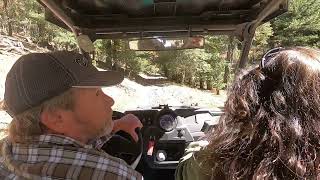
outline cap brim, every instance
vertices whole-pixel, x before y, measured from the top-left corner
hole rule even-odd
[[[124,80],[124,74],[120,72],[116,71],[96,71],[85,79],[82,80],[76,85],[73,87],[98,87],[111,86],[119,84]]]

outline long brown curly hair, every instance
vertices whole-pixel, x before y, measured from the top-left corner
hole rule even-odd
[[[256,67],[242,74],[234,83],[229,92],[228,98],[225,104],[225,113],[221,118],[214,132],[209,137],[209,145],[195,156],[205,172],[212,174],[215,177],[221,177],[220,173],[227,179],[315,179],[320,178],[319,164],[320,160],[320,51],[315,49],[299,47],[279,51],[274,57],[269,59],[263,68]]]

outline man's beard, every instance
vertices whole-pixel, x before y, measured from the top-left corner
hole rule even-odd
[[[82,119],[78,118],[77,117],[77,122],[81,125],[83,129],[83,133],[85,133],[87,138],[88,138],[89,142],[93,140],[97,139],[103,136],[110,136],[114,126],[114,121],[110,118],[111,119],[106,119],[103,124],[99,127],[92,127],[92,125],[91,123],[86,121],[82,121]]]
[[[114,121],[112,120],[108,120],[110,121],[107,121],[104,128],[100,130],[102,131],[99,132],[98,138],[99,137],[107,135],[110,135],[112,131],[114,126]]]
[[[108,139],[111,138],[111,133],[113,129],[114,124],[113,120],[109,121],[105,121],[107,122],[103,125],[105,126],[101,128],[97,130],[96,130],[94,134],[91,134],[91,137],[89,139],[88,144],[92,144],[91,143],[96,141],[98,139],[104,136]]]

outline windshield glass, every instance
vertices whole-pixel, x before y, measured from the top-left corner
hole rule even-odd
[[[100,47],[107,47],[107,53],[104,48],[98,48],[95,64],[100,69],[114,69],[119,71],[123,71],[126,75],[126,79],[119,85],[112,87],[108,87],[104,88],[105,93],[111,95],[115,100],[114,110],[122,111],[128,109],[156,107],[160,105],[179,106],[192,106],[216,109],[222,108],[226,97],[226,90],[234,75],[234,69],[233,65],[239,57],[239,50],[235,46],[237,39],[226,36],[207,36],[203,38],[204,44],[203,48],[179,50],[161,51],[133,51],[128,48],[129,41],[125,40],[99,40],[95,42],[95,46]]]

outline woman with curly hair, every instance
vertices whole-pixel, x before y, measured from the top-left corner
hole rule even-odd
[[[252,179],[256,180],[265,179],[320,179],[320,75],[320,51],[315,49],[300,47],[286,49],[280,48],[270,50],[262,59],[260,65],[240,75],[231,88],[225,106],[225,113],[221,118],[215,130],[208,138],[209,144],[199,151],[184,157],[180,162],[176,172],[176,179],[202,180],[207,179]]]

